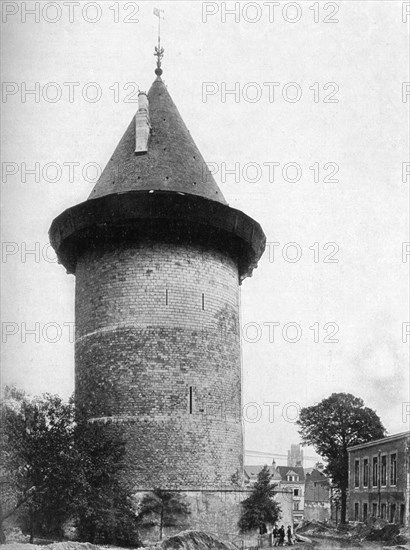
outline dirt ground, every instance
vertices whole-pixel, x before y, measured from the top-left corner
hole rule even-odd
[[[179,534],[154,545],[140,550],[234,550],[238,548],[232,544],[224,543],[205,533],[189,531]],[[393,546],[388,543],[382,541],[336,540],[311,536],[312,544],[299,542],[294,545],[295,550],[355,550],[359,549],[364,550],[410,550],[410,544]],[[31,544],[24,542],[10,542],[2,546],[2,550],[124,550],[123,548],[112,546],[99,546],[88,543],[84,543],[68,541],[64,542],[57,542],[50,544]]]
[[[194,531],[185,531],[141,550],[209,550],[213,549],[218,550],[237,550],[237,547],[232,544],[222,542],[204,532]],[[2,546],[2,550],[123,550],[125,549],[113,546],[99,546],[88,543],[84,543],[69,541],[64,542],[58,542],[46,545],[32,544],[24,542],[10,542]]]

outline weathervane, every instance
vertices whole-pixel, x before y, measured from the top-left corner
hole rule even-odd
[[[155,8],[153,10],[154,15],[158,17],[158,46],[155,47],[155,52],[154,54],[157,58],[157,68],[155,69],[155,73],[158,77],[162,74],[161,63],[164,53],[164,49],[161,47],[160,38],[160,22],[164,17],[164,10],[163,10]]]

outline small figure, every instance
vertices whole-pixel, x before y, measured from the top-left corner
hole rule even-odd
[[[293,545],[293,540],[291,527],[292,526],[288,525],[287,530],[287,534],[288,544],[289,546]]]
[[[276,524],[275,524],[274,528],[272,532],[273,538],[273,546],[276,547],[279,545],[279,530]]]
[[[285,529],[283,525],[282,525],[279,530],[279,546],[284,546],[285,538]]]

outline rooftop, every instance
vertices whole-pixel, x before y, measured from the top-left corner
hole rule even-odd
[[[396,434],[391,435],[384,438],[379,439],[356,445],[355,445],[348,448],[349,453],[350,451],[373,446],[408,437],[410,437],[410,431],[406,431],[408,432],[403,432]]]
[[[277,466],[277,470],[281,476],[282,480],[286,482],[286,479],[288,475],[290,476],[295,475],[299,476],[299,482],[304,482],[305,480],[305,474],[304,469],[303,467],[291,466]]]
[[[264,251],[266,239],[260,224],[239,210],[229,207],[173,101],[161,77],[160,59],[162,50],[158,46],[157,76],[148,93],[139,92],[139,107],[87,200],[66,210],[53,220],[49,232],[50,242],[68,273],[76,273],[77,259],[90,247],[105,247],[108,242],[114,244],[147,240],[194,244],[220,250],[232,257],[237,264],[240,283],[251,275]]]
[[[250,480],[251,481],[256,481],[257,478],[259,473],[264,467],[265,466],[259,465],[247,465],[245,466],[244,467],[245,474]],[[269,466],[269,470],[272,476],[272,478],[275,482],[275,480],[280,481],[281,477],[274,466]]]
[[[136,191],[169,191],[200,196],[227,205],[226,201],[173,101],[163,81],[159,75],[152,85],[147,95],[150,128],[147,151],[143,154],[135,154],[136,132],[136,121],[134,116],[90,195],[89,200],[108,195]]]

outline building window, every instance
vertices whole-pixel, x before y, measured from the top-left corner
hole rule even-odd
[[[354,504],[354,521],[358,521],[359,519],[359,503],[357,502],[355,503]]]
[[[299,489],[294,489],[293,493],[294,495],[294,496],[298,497],[299,495]]]
[[[373,517],[377,517],[377,503],[373,503],[372,508],[372,515]]]
[[[406,505],[402,504],[400,506],[400,525],[404,525],[405,519],[405,506]]]
[[[396,485],[397,481],[397,455],[398,454],[394,453],[390,455],[390,485]]]
[[[368,487],[369,477],[369,462],[367,458],[363,460],[363,485],[364,487]]]
[[[202,310],[205,310],[205,296],[202,292]]]
[[[165,305],[169,305],[169,296],[168,289],[166,289],[165,298]]]
[[[365,501],[363,504],[363,522],[365,522],[367,521],[368,511],[368,505]]]
[[[360,461],[357,459],[356,458],[354,465],[354,485],[355,487],[359,487],[360,466]]]
[[[384,455],[381,458],[381,484],[382,486],[386,486],[387,484],[387,457],[388,456]]]
[[[299,502],[294,502],[294,504],[293,509],[295,510],[299,510]]]
[[[390,506],[390,520],[389,518],[390,523],[394,523],[395,522],[396,510],[396,504],[394,503],[393,502]]]
[[[381,517],[382,519],[386,519],[386,503],[382,503],[381,506]]]
[[[377,457],[373,457],[372,466],[372,484],[375,488],[378,484],[378,459]]]

